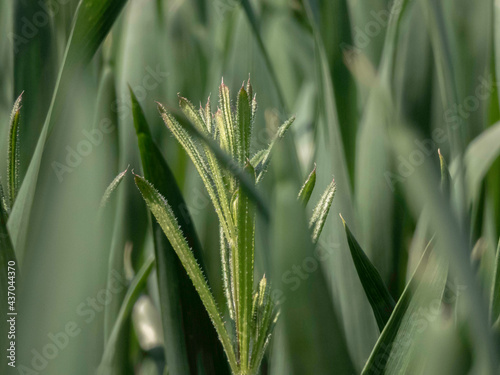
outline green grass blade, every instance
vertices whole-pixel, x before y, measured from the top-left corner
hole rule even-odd
[[[429,243],[411,279],[397,303],[393,313],[381,334],[362,372],[362,375],[387,374],[396,374],[408,372],[407,366],[411,356],[411,351],[414,347],[420,326],[418,325],[419,311],[427,306],[434,300],[441,300],[445,287],[447,276],[447,267],[442,263],[430,257],[432,252],[431,244]],[[407,340],[411,338],[406,347],[401,347],[398,340]]]
[[[313,169],[307,178],[298,195],[298,200],[299,198],[304,205],[305,205],[309,202],[310,198],[315,186],[316,180],[316,164]]]
[[[0,349],[6,352],[10,345],[10,340],[8,338],[8,333],[7,314],[11,305],[8,304],[8,293],[9,281],[14,280],[16,288],[17,288],[20,275],[18,272],[17,262],[13,247],[7,228],[7,213],[1,204],[0,206],[0,285],[2,285],[2,289],[0,292],[1,303],[0,304],[0,312],[4,318],[0,321],[0,332],[2,335],[0,339]],[[6,356],[2,356],[0,360],[0,368],[3,373],[8,373],[7,360]],[[15,278],[11,278],[14,274]],[[13,307],[17,309],[15,305]]]
[[[345,222],[341,215],[342,221],[344,225],[350,251],[359,277],[371,306],[379,327],[381,332],[387,323],[396,305],[376,268],[373,265],[361,247]]]
[[[118,187],[125,176],[127,174],[129,167],[126,168],[126,169],[118,174],[108,186],[105,191],[103,195],[99,206],[101,210],[105,208],[111,197],[113,193]]]
[[[127,0],[112,0],[104,2],[97,0],[81,0],[76,13],[69,42],[67,46],[64,59],[52,98],[51,104],[27,171],[19,190],[18,196],[10,214],[8,224],[14,246],[19,252],[23,251],[27,233],[27,229],[46,141],[63,107],[72,83],[74,79],[89,62],[105,38],[121,11]]]
[[[174,250],[153,216],[153,233],[155,246],[156,264],[165,348],[167,361],[170,374],[184,374],[196,368],[200,358],[209,375],[212,368],[216,374],[230,374],[221,344],[199,297]],[[193,224],[193,220],[186,208],[186,204],[173,174],[154,141],[142,109],[134,93],[130,90],[135,130],[136,130],[144,175],[172,205],[172,209],[200,267],[204,269],[202,258],[202,248]]]
[[[491,289],[490,304],[490,320],[492,323],[496,321],[500,318],[500,239],[499,241],[496,253],[496,257],[493,284]]]
[[[224,139],[224,142],[227,146],[227,150],[233,159],[237,159],[237,154],[235,134],[236,127],[234,126],[235,120],[232,113],[230,95],[229,88],[222,82],[219,88],[219,103],[221,111],[222,116],[222,120],[220,128],[221,135]]]
[[[19,184],[19,125],[21,104],[23,92],[15,102],[15,103],[11,113],[11,118],[9,132],[8,164],[8,188],[10,207],[13,206],[17,193]]]
[[[322,231],[327,218],[335,195],[336,189],[336,184],[334,179],[327,188],[321,197],[319,201],[315,207],[312,214],[309,225],[313,228],[313,232],[312,237],[313,243],[317,243]]]
[[[8,198],[5,194],[5,192],[0,178],[0,205],[3,210],[7,213],[8,213],[9,207],[8,202]]]
[[[466,181],[468,188],[469,199],[474,199],[478,196],[482,181],[493,164],[500,154],[500,123],[496,123],[485,130],[472,141],[467,148],[464,158],[464,161],[466,169]]]
[[[441,189],[444,194],[449,194],[450,192],[451,177],[449,171],[448,166],[444,157],[441,153],[439,149],[438,150],[439,157],[440,161],[441,179]]]
[[[137,299],[145,286],[149,275],[154,265],[154,257],[150,257],[143,264],[137,274],[131,282],[124,299],[107,343],[105,347],[101,363],[98,370],[98,374],[105,375],[116,373],[113,363],[114,362],[115,350],[120,333],[124,327],[127,320]]]
[[[185,116],[196,126],[198,130],[204,134],[208,134],[209,130],[206,124],[206,117],[204,120],[203,118],[190,101],[183,97],[179,96],[179,105]]]
[[[249,96],[243,86],[238,93],[237,108],[236,122],[238,131],[237,134],[239,138],[238,145],[238,161],[243,165],[250,156],[250,145],[252,130],[252,116]]]
[[[230,338],[226,330],[225,326],[207,282],[183,234],[180,229],[171,207],[152,185],[143,178],[135,175],[135,181],[145,200],[149,208],[163,230],[170,242],[196,289],[208,313],[226,353],[230,365],[233,371],[237,373],[238,366]]]
[[[238,241],[233,261],[235,265],[236,276],[238,280],[236,287],[238,304],[237,307],[237,317],[238,334],[240,353],[240,363],[243,373],[246,373],[250,365],[250,349],[252,310],[253,284],[254,277],[255,215],[253,203],[244,191],[240,188],[237,200],[237,211]],[[245,167],[245,172],[252,176],[253,180],[254,171],[251,165],[247,163]]]
[[[233,286],[231,280],[232,282],[231,260],[232,262],[231,250],[227,241],[224,234],[222,227],[220,227],[220,239],[221,263],[222,271],[224,292],[226,299],[229,315],[232,320],[236,322],[236,310]]]

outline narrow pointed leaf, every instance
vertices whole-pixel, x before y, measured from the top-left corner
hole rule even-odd
[[[19,126],[21,103],[23,94],[21,93],[14,105],[11,115],[9,134],[8,161],[8,189],[10,201],[10,208],[13,205],[16,197],[19,185]]]
[[[239,140],[237,143],[239,148],[239,153],[238,158],[240,163],[243,163],[249,158],[251,134],[252,130],[251,117],[252,117],[250,104],[248,95],[244,88],[242,87],[239,92],[238,96],[237,107],[237,125]]]
[[[446,263],[441,261],[436,257],[432,256],[432,245],[429,243],[416,270],[397,303],[393,313],[381,334],[363,370],[361,375],[388,374],[397,374],[409,372],[408,365],[412,357],[412,350],[419,350],[414,345],[417,341],[417,336],[422,330],[419,324],[419,317],[423,308],[427,308],[431,302],[436,300],[441,301],[445,287],[448,273]],[[402,346],[401,341],[407,345]]]
[[[148,206],[166,235],[195,287],[210,317],[225,351],[232,370],[236,372],[238,367],[235,355],[232,346],[231,340],[226,330],[225,326],[207,282],[183,234],[180,229],[171,207],[167,202],[151,184],[141,177],[135,175],[135,182]]]
[[[441,189],[444,194],[448,194],[450,191],[450,184],[451,178],[446,161],[441,153],[439,149],[438,150],[439,157],[440,161],[441,179]]]
[[[105,348],[102,360],[97,373],[101,375],[115,374],[117,375],[113,365],[115,352],[115,348],[121,331],[124,327],[127,320],[131,313],[133,307],[136,301],[146,284],[148,276],[153,268],[154,262],[154,257],[149,257],[144,263],[131,282],[124,299],[110,336]]]
[[[235,137],[235,130],[234,121],[231,109],[231,102],[228,87],[222,82],[219,88],[219,102],[221,110],[223,122],[221,124],[223,128],[222,134],[225,139],[225,143],[227,143],[229,153],[234,160],[237,156],[236,142]]]
[[[470,200],[478,195],[482,180],[494,162],[500,154],[500,123],[496,123],[485,130],[470,143],[465,153],[464,160],[466,168],[466,180],[469,191]]]
[[[183,97],[179,96],[179,105],[185,116],[196,126],[198,130],[204,134],[207,134],[208,130],[204,120],[200,114],[195,108],[193,104],[190,101]]]
[[[233,286],[231,282],[232,278],[231,265],[232,258],[231,254],[231,250],[227,241],[225,237],[223,230],[221,226],[220,231],[220,240],[221,262],[223,281],[224,292],[226,299],[228,309],[230,318],[234,321],[236,321],[236,311]]]
[[[496,253],[495,274],[491,291],[490,306],[490,321],[493,322],[497,321],[500,317],[500,239],[499,241]]]
[[[336,189],[336,184],[334,179],[329,185],[321,197],[318,203],[314,209],[312,216],[310,220],[310,227],[313,228],[313,232],[312,237],[313,243],[317,243],[317,242],[322,231],[327,218],[335,195]]]
[[[8,299],[8,291],[9,281],[17,286],[18,277],[19,277],[17,262],[13,247],[7,228],[7,213],[0,204],[0,285],[2,285],[0,292],[1,303],[0,304],[0,312],[4,318],[0,321],[0,348],[4,353],[8,350],[10,343],[8,336],[7,314],[9,311],[14,312],[17,306],[13,305],[13,310],[9,310],[11,305],[7,303]],[[8,373],[7,366],[7,359],[4,355],[5,358],[0,359],[0,370],[4,373]]]
[[[101,210],[106,207],[106,206],[110,199],[113,193],[117,188],[118,187],[125,176],[127,174],[129,167],[126,168],[128,169],[126,169],[117,175],[106,189],[101,200],[100,204],[100,208]]]
[[[396,305],[376,268],[373,265],[359,244],[342,217],[341,218],[344,225],[350,251],[359,277],[376,319],[380,331],[382,331],[390,317]]]
[[[310,198],[315,186],[316,180],[316,164],[311,172],[307,178],[298,195],[298,200],[299,198],[304,205],[305,205],[309,202]]]

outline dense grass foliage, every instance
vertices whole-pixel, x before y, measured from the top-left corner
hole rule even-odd
[[[0,374],[284,375],[295,374],[498,374],[500,370],[500,101],[497,82],[500,71],[499,7],[494,1],[436,0],[329,0],[60,0],[24,1],[0,1],[0,325]],[[7,321],[9,310],[18,312],[14,325]]]

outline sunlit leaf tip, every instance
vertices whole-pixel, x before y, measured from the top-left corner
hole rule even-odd
[[[104,209],[108,203],[113,193],[117,188],[129,170],[130,164],[126,169],[117,175],[106,189],[105,192],[102,197],[100,204],[100,209]]]
[[[313,169],[307,178],[300,191],[298,195],[298,199],[300,199],[304,204],[308,203],[315,186],[316,180],[316,162]]]
[[[444,193],[448,193],[450,188],[450,179],[451,181],[450,173],[448,167],[448,166],[444,157],[442,154],[440,149],[438,149],[438,153],[440,161],[441,179],[441,191]]]
[[[315,207],[312,214],[309,225],[313,229],[312,240],[316,244],[322,231],[330,210],[336,191],[336,184],[334,178],[328,186]]]

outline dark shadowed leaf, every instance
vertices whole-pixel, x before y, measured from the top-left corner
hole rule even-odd
[[[396,305],[378,272],[364,252],[342,217],[340,216],[344,225],[349,247],[357,272],[373,311],[379,327],[380,331],[382,331],[390,317]]]

